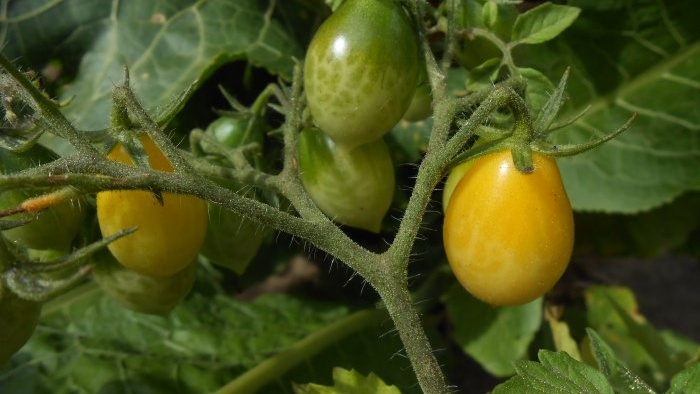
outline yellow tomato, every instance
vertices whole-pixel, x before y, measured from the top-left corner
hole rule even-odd
[[[162,193],[163,203],[162,205],[150,191],[108,191],[97,193],[97,215],[102,235],[106,237],[126,228],[137,226],[137,231],[110,244],[108,248],[121,264],[137,272],[152,276],[170,276],[182,270],[195,260],[206,234],[208,217],[206,203],[201,199],[191,196],[169,193]],[[153,169],[169,172],[175,171],[171,164],[151,139],[144,134],[141,140]],[[132,165],[133,161],[123,146],[117,145],[107,156],[112,160]]]
[[[555,159],[533,152],[534,173],[524,174],[515,169],[509,149],[476,159],[454,190],[448,205],[443,229],[444,245],[449,263],[459,282],[476,298],[493,305],[514,305],[526,303],[543,295],[559,280],[569,262],[573,248],[574,230],[573,213]]]

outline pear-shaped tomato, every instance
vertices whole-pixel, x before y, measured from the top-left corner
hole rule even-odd
[[[443,228],[444,245],[448,260],[459,282],[475,297],[493,305],[509,305],[524,304],[541,296],[553,286],[561,276],[568,264],[572,252],[574,236],[573,213],[556,162],[553,158],[536,153],[532,155],[534,171],[528,174],[520,173],[513,163],[511,151],[505,150],[475,159],[473,163],[455,189],[448,205]]]
[[[262,244],[265,233],[262,227],[256,223],[232,211],[227,210],[216,204],[208,204],[209,220],[207,235],[201,250],[202,255],[210,259],[212,263],[232,270],[238,274],[243,274],[249,264],[256,255]],[[250,142],[256,142],[262,146],[264,127],[258,119],[258,126],[248,130],[251,118],[244,116],[237,118],[226,116],[222,116],[211,123],[204,132],[227,146],[234,148]],[[241,191],[245,190],[250,192],[245,194],[250,197],[254,197],[254,190],[245,187],[233,181],[218,181],[218,183],[232,190]],[[224,166],[232,164],[222,160],[216,163]]]
[[[163,277],[155,277],[141,274],[125,267],[117,262],[107,251],[94,257],[95,263],[93,267],[94,276],[101,289],[112,299],[123,307],[137,312],[165,316],[169,314],[185,297],[190,291],[196,278],[197,264],[193,263],[171,276]]]
[[[8,216],[8,220],[33,220],[26,224],[3,232],[5,238],[23,247],[34,249],[49,249],[65,251],[69,249],[71,243],[82,226],[85,215],[85,201],[81,198],[77,198],[54,205],[42,211],[38,215],[27,213]],[[36,144],[25,152],[17,153],[5,150],[0,150],[0,173],[9,174],[53,161],[58,157],[55,153],[42,145]],[[41,191],[25,190],[9,190],[0,193],[0,210],[16,207],[29,198],[39,195]]]
[[[39,321],[42,304],[37,302],[21,299],[9,290],[5,290],[0,299],[0,366],[4,365],[15,353],[21,349],[31,336],[35,329]]]
[[[108,247],[116,259],[123,265],[142,274],[152,276],[170,276],[185,268],[195,260],[206,234],[208,217],[206,202],[196,197],[162,192],[162,204],[150,191],[128,191],[108,191],[98,193],[96,200],[98,221],[103,236],[107,237],[121,230],[136,226],[139,230],[112,243]],[[151,139],[144,134],[140,137],[151,167],[157,170],[172,172],[173,168],[171,164]],[[123,146],[117,145],[107,156],[112,160],[133,165],[133,161]]]
[[[374,232],[380,231],[382,221],[392,202],[395,183],[394,170],[389,151],[382,139],[347,150],[335,144],[333,140],[317,129],[307,129],[301,133],[298,148],[298,160],[300,177],[305,188],[313,200],[328,217],[340,223]]]
[[[406,12],[397,0],[346,0],[320,27],[313,37],[306,55],[304,69],[304,83],[309,108],[318,126],[339,144],[351,148],[377,139],[390,130],[401,118],[406,111],[414,95],[419,71],[419,54],[416,33]]]

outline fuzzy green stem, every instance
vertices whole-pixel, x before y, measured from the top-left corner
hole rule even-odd
[[[36,88],[30,80],[16,68],[12,64],[5,56],[0,53],[0,65],[12,78],[19,85],[19,89],[14,92],[19,95],[38,113],[45,126],[55,134],[67,139],[75,148],[89,154],[97,154],[97,151],[92,147],[87,139],[83,137],[61,113],[57,104],[52,101]]]
[[[450,392],[439,364],[434,355],[417,310],[412,302],[405,278],[394,274],[395,281],[388,282],[386,286],[377,289],[384,303],[386,308],[396,327],[408,358],[411,362],[419,384],[424,394],[446,394]]]
[[[216,394],[251,394],[273,381],[281,377],[288,371],[333,344],[360,330],[377,325],[386,318],[386,310],[365,310],[357,312],[310,335],[263,362],[254,368],[249,370],[218,390]]]

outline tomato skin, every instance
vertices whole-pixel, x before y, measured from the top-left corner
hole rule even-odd
[[[0,366],[4,365],[16,352],[20,350],[29,339],[34,331],[39,321],[42,304],[37,302],[26,300],[20,298],[10,291],[5,291],[0,299]]]
[[[442,201],[443,213],[445,213],[449,204],[450,199],[455,189],[466,172],[470,169],[474,161],[466,161],[456,166],[450,171],[444,184],[442,197]]]
[[[432,100],[431,89],[428,84],[424,84],[417,87],[409,107],[403,116],[403,119],[410,122],[414,122],[424,120],[432,114]]]
[[[388,148],[382,139],[359,146],[349,151],[338,146],[326,135],[318,129],[307,129],[301,133],[297,151],[300,177],[305,188],[318,207],[330,218],[339,223],[377,233],[380,231],[383,219],[390,207],[393,197],[395,183],[394,168]]]
[[[401,118],[411,103],[419,77],[419,56],[417,36],[410,20],[398,2],[393,0],[346,0],[320,27],[314,36],[307,51],[304,67],[304,84],[309,108],[317,125],[337,143],[352,148],[377,139],[390,130]]]
[[[233,270],[237,275],[242,275],[261,247],[265,236],[265,231],[259,224],[232,211],[223,208],[216,204],[208,204],[208,212],[209,221],[207,234],[201,249],[201,254],[209,259],[215,264]],[[255,142],[263,146],[263,129],[254,127],[250,136],[245,135],[251,119],[247,117],[235,118],[228,116],[222,116],[209,124],[205,132],[227,146],[235,148],[249,142]],[[240,191],[249,190],[243,194],[254,199],[255,193],[252,189],[233,181],[218,180],[217,183],[232,190]],[[221,161],[215,163],[224,166],[231,166],[229,162]]]
[[[105,252],[94,257],[93,273],[96,281],[105,294],[124,308],[141,313],[167,316],[189,293],[196,279],[197,263],[192,263],[171,276],[159,277],[144,275],[129,269],[118,263],[109,253]]]
[[[50,207],[39,213],[38,218],[33,214],[28,213],[12,215],[5,218],[11,220],[22,220],[33,219],[32,221],[19,227],[3,231],[5,238],[18,245],[27,248],[45,250],[49,249],[65,251],[69,249],[72,241],[82,227],[86,212],[85,208],[86,204],[84,198],[76,198]],[[35,144],[28,150],[22,153],[0,150],[0,173],[11,174],[35,166],[53,161],[58,157],[54,152],[40,144]],[[38,196],[42,192],[31,190],[9,190],[0,193],[0,209],[6,209],[18,206],[27,199]]]
[[[573,212],[563,185],[556,162],[553,158],[533,152],[534,173],[522,174],[515,168],[509,149],[476,159],[455,189],[449,202],[443,227],[444,245],[448,260],[459,282],[475,297],[494,306],[524,304],[541,296],[555,284],[564,272],[572,253],[574,234]]]
[[[96,199],[98,220],[102,235],[106,237],[126,228],[138,226],[138,230],[112,243],[108,247],[116,259],[124,266],[145,275],[156,276],[170,276],[180,271],[194,261],[203,242],[207,228],[207,207],[205,202],[197,197],[162,192],[163,201],[162,205],[150,191],[129,191],[108,191],[98,193]],[[151,139],[143,133],[141,141],[148,156],[151,168],[172,173],[173,167]],[[108,159],[132,165],[133,161],[122,145],[117,145],[108,155]]]

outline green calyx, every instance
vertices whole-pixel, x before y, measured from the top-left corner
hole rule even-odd
[[[455,167],[460,163],[497,151],[508,149],[512,150],[513,161],[517,169],[525,174],[535,171],[532,164],[532,151],[553,157],[560,157],[577,155],[597,147],[619,135],[629,127],[636,118],[636,113],[623,125],[619,128],[587,143],[577,144],[557,145],[550,142],[548,138],[551,133],[569,125],[576,121],[583,113],[571,120],[558,124],[553,123],[564,102],[566,85],[570,73],[567,68],[557,87],[541,110],[533,117],[522,94],[512,89],[503,90],[503,106],[509,109],[513,119],[509,130],[490,130],[487,134],[488,141],[458,155],[452,162],[451,167]]]

